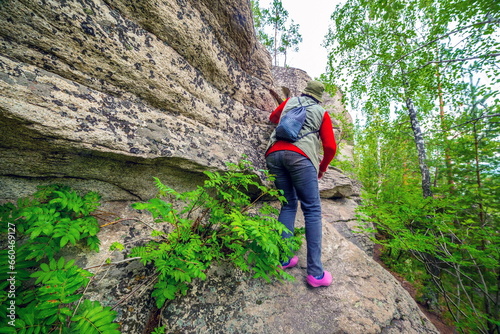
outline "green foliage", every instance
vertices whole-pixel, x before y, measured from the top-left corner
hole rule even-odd
[[[96,235],[99,230],[97,219],[89,214],[97,208],[99,199],[99,194],[90,192],[82,197],[64,186],[53,185],[44,187],[35,193],[32,199],[20,199],[16,208],[13,204],[2,205],[2,220],[16,225],[17,232],[29,236],[30,241],[20,247],[19,252],[27,251],[26,260],[34,259],[38,261],[46,257],[51,258],[63,247],[70,242],[73,246],[79,241],[83,240],[91,250],[99,251],[99,241]]]
[[[292,20],[288,25],[288,11],[284,8],[281,0],[273,0],[268,8],[264,9],[260,8],[258,0],[252,0],[251,2],[255,29],[259,40],[273,56],[274,61],[274,65],[278,66],[278,55],[284,54],[284,66],[286,66],[286,58],[288,50],[298,51],[298,46],[302,41],[302,37],[299,31],[300,26]],[[267,26],[272,30],[270,35],[266,31]]]
[[[150,334],[165,334],[166,332],[165,326],[163,326],[155,328],[153,332]]]
[[[257,37],[261,44],[265,46],[270,51],[273,47],[274,43],[274,39],[267,34],[265,30],[267,23],[265,19],[264,14],[259,4],[259,0],[251,0],[252,11],[253,15],[254,26],[257,36]]]
[[[94,334],[100,333],[105,334],[117,334],[121,333],[117,329],[119,325],[112,322],[117,314],[108,307],[101,306],[99,302],[96,301],[84,300],[78,313],[75,314],[71,319],[72,323],[69,332],[85,333]]]
[[[284,200],[279,191],[260,184],[255,173],[248,161],[243,160],[238,164],[228,164],[228,171],[223,173],[213,172],[204,172],[208,178],[203,185],[192,191],[180,193],[161,183],[160,179],[155,179],[159,194],[158,198],[151,199],[146,203],[137,203],[132,206],[139,210],[148,210],[157,222],[169,222],[174,230],[167,234],[161,231],[153,231],[154,239],[145,245],[132,249],[130,256],[139,256],[144,264],[153,263],[157,271],[157,281],[153,295],[157,301],[157,305],[160,309],[166,301],[186,293],[193,279],[206,279],[206,271],[213,262],[228,261],[241,270],[253,272],[254,279],[260,277],[269,281],[273,278],[293,278],[278,268],[280,261],[286,261],[300,247],[303,231],[299,230],[296,236],[288,239],[282,239],[281,234],[287,229],[275,217],[278,210],[265,203],[257,208],[257,200],[263,197]],[[252,199],[247,193],[251,191],[259,190],[260,194],[257,199]]]
[[[452,139],[442,130],[440,121],[435,122],[435,137],[428,135],[431,158],[429,163],[434,172],[433,189],[434,197],[423,199],[419,187],[418,168],[408,126],[398,118],[392,120],[379,114],[373,117],[369,126],[357,130],[356,141],[357,174],[364,186],[363,205],[359,210],[366,218],[376,224],[380,244],[384,245],[386,253],[384,261],[408,280],[414,282],[420,291],[420,299],[438,311],[444,309],[460,331],[486,333],[497,325],[499,304],[495,297],[499,288],[497,284],[500,242],[498,235],[500,206],[498,200],[498,191],[500,184],[499,163],[494,157],[498,147],[498,117],[483,117],[488,111],[493,113],[496,107],[477,110],[464,106],[465,112],[445,118],[457,129]],[[464,103],[468,100],[462,96],[455,96]],[[449,168],[446,163],[447,159],[453,162]]]
[[[399,199],[389,202],[382,201],[369,194],[364,195],[365,203],[361,209],[366,219],[375,222],[379,236],[378,242],[384,245],[387,253],[384,260],[394,270],[405,276],[410,281],[417,282],[421,290],[422,298],[429,298],[426,304],[439,302],[449,308],[457,326],[464,332],[488,332],[488,325],[498,320],[498,313],[494,310],[499,307],[494,298],[498,290],[497,281],[500,265],[498,226],[494,224],[480,225],[477,219],[472,219],[470,212],[471,208],[467,202],[462,204],[461,198],[453,197],[424,199],[418,196],[410,196],[399,193]]]
[[[440,310],[444,310],[461,333],[499,333],[500,309],[498,294],[499,288],[499,211],[500,167],[498,152],[500,134],[498,87],[500,72],[495,60],[498,56],[498,28],[500,4],[494,1],[474,0],[466,4],[460,0],[434,0],[384,1],[349,0],[337,7],[332,17],[332,25],[325,44],[330,49],[329,70],[323,79],[337,85],[342,79],[343,89],[354,108],[363,112],[363,118],[356,129],[355,150],[357,174],[364,187],[362,215],[376,224],[379,240],[386,247],[385,261],[421,288],[421,297]],[[426,189],[433,190],[426,193],[423,184],[428,175],[431,180]],[[418,138],[416,127],[424,133]],[[414,105],[412,114],[408,102]]]
[[[20,199],[16,205],[9,203],[0,206],[1,233],[8,239],[8,248],[0,250],[0,299],[2,303],[0,318],[5,325],[0,331],[7,333],[96,333],[117,334],[119,325],[113,322],[116,314],[107,307],[103,307],[96,301],[82,300],[83,296],[81,292],[90,282],[91,273],[75,265],[73,260],[67,261],[62,257],[58,257],[58,252],[70,244],[85,243],[89,249],[97,251],[100,245],[97,236],[99,228],[96,218],[90,215],[99,205],[99,194],[91,192],[81,196],[66,186],[52,185],[40,188],[32,197]]]
[[[436,121],[435,137],[428,135],[432,156],[429,164],[434,171],[434,197],[424,199],[419,189],[418,169],[408,128],[399,118],[392,120],[376,114],[369,126],[357,131],[356,145],[358,176],[364,185],[363,205],[360,209],[366,220],[373,221],[376,225],[380,244],[384,244],[387,256],[383,259],[394,270],[402,274],[420,289],[420,298],[436,310],[446,309],[448,315],[462,332],[487,332],[496,326],[499,305],[495,298],[498,290],[499,257],[500,241],[498,236],[500,204],[497,199],[500,184],[499,163],[494,157],[499,146],[498,117],[481,117],[499,107],[483,109],[476,105],[480,110],[465,107],[466,111],[455,116],[446,118],[457,130],[452,140],[439,129],[441,123]],[[448,168],[446,163],[445,152],[452,163]],[[465,102],[466,97],[455,96]]]
[[[118,242],[114,242],[111,244],[109,249],[112,251],[116,250],[121,251],[123,251],[125,248],[126,247],[122,244]]]

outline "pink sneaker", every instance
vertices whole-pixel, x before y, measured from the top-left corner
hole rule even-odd
[[[327,271],[324,271],[324,275],[323,278],[320,279],[316,279],[314,276],[310,275],[307,276],[307,283],[313,287],[328,286],[331,284],[333,279],[331,274]]]
[[[291,268],[297,265],[299,260],[297,256],[295,256],[290,259],[288,264],[280,266],[281,269]]]

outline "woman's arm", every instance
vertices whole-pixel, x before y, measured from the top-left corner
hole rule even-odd
[[[272,123],[278,124],[281,116],[281,114],[285,106],[289,99],[288,97],[287,99],[280,104],[271,114],[269,118]]]
[[[322,143],[324,155],[319,167],[320,177],[326,172],[330,163],[333,159],[336,153],[337,148],[332,125],[331,119],[328,113],[329,112],[325,112],[319,132]]]

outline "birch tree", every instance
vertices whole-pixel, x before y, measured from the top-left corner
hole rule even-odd
[[[284,8],[281,0],[273,0],[270,8],[262,11],[266,21],[272,28],[274,35],[272,49],[273,47],[273,53],[274,65],[277,65],[278,63],[277,59],[279,51],[279,43],[280,39],[279,37],[285,29],[285,24],[288,18],[288,11]]]
[[[436,64],[445,64],[446,68],[439,79],[459,80],[464,66],[469,67],[465,62],[476,61],[476,70],[492,77],[498,76],[498,67],[495,67],[495,59],[499,56],[498,43],[494,35],[500,22],[498,5],[488,1],[473,1],[465,6],[462,1],[434,1],[422,0],[400,1],[383,1],[349,0],[344,6],[339,6],[332,16],[333,26],[326,38],[326,45],[330,52],[329,65],[329,78],[345,77],[341,71],[348,71],[350,76],[349,92],[353,99],[368,101],[364,106],[363,111],[368,114],[373,107],[390,112],[390,105],[396,103],[405,106],[414,131],[415,142],[420,158],[420,169],[422,176],[422,191],[424,196],[430,196],[429,172],[425,159],[425,141],[419,135],[420,121],[435,105],[426,103],[418,104],[418,100],[433,101],[437,98],[439,85],[435,70]]]
[[[261,43],[263,45],[268,49],[272,49],[274,44],[274,39],[267,33],[265,28],[268,24],[264,15],[263,11],[260,7],[259,0],[252,0],[251,3],[255,31],[258,39]]]
[[[286,67],[287,65],[287,54],[290,49],[296,53],[299,49],[298,44],[302,43],[302,36],[299,32],[299,25],[295,24],[292,19],[290,25],[286,27],[281,37],[281,44],[279,48],[280,53],[284,55],[284,59],[283,66]]]
[[[298,51],[298,46],[302,41],[302,37],[299,31],[300,27],[298,24],[295,24],[293,19],[288,22],[289,12],[285,9],[281,0],[273,0],[269,8],[260,8],[259,0],[252,0],[251,2],[256,33],[259,40],[266,48],[272,56],[274,66],[279,66],[278,57],[283,54],[284,59],[283,66],[287,66],[287,56],[289,51]]]
[[[424,298],[428,303],[443,303],[460,332],[499,333],[500,243],[498,235],[500,205],[498,201],[500,179],[500,143],[498,86],[500,82],[499,48],[500,2],[483,0],[462,1],[426,0],[348,0],[332,13],[332,25],[324,43],[329,51],[329,69],[323,79],[341,86],[352,107],[363,111],[363,123],[357,135],[357,156],[361,178],[365,181],[364,205],[360,210],[377,225],[379,234],[387,238],[381,241],[395,257],[394,267],[432,285],[427,286]],[[468,83],[470,75],[474,81],[481,77],[482,85]],[[416,174],[419,178],[419,190],[414,183]],[[413,149],[409,145],[409,139],[413,140]],[[421,274],[421,264],[427,271]]]

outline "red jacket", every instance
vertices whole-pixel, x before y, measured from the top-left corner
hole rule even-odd
[[[326,113],[325,111],[319,133],[323,148],[324,156],[320,163],[320,172],[324,172],[327,170],[328,166],[333,159],[337,148],[334,135],[331,119],[327,111]],[[285,141],[277,141],[274,145],[270,147],[266,153],[266,156],[275,151],[286,150],[294,151],[307,157],[305,153],[292,143]],[[289,99],[287,99],[279,105],[271,114],[269,118],[272,123],[278,124],[283,110]]]

